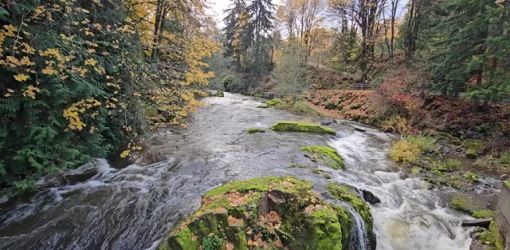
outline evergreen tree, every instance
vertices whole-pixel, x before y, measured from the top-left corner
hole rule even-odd
[[[223,30],[225,34],[225,40],[224,44],[225,50],[225,54],[226,58],[231,56],[235,58],[236,68],[241,71],[242,65],[242,57],[241,53],[246,50],[249,45],[250,40],[245,31],[247,23],[246,4],[243,0],[234,0],[231,9],[226,10],[227,16],[223,19],[226,25]]]
[[[271,46],[271,40],[270,35],[273,28],[274,12],[274,6],[270,0],[253,0],[249,6],[247,6],[247,12],[249,16],[249,20],[247,28],[247,31],[253,39],[251,54],[252,54],[254,70],[255,76],[270,71],[271,60],[270,56]]]
[[[437,6],[435,11],[431,15],[437,15],[436,21],[431,23],[430,27],[424,31],[426,35],[422,39],[427,41],[423,52],[431,65],[430,70],[435,82],[433,88],[451,96],[457,96],[463,93],[474,99],[488,101],[503,98],[510,92],[509,75],[504,68],[508,69],[510,54],[510,40],[508,29],[508,8],[491,0],[457,0],[450,2],[444,2]]]

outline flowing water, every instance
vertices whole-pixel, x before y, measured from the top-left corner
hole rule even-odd
[[[327,180],[306,168],[289,168],[292,163],[311,164],[299,149],[302,145],[328,144],[337,149],[345,160],[347,169],[342,171],[332,170],[326,167],[320,168],[332,176],[332,180],[370,191],[381,199],[381,203],[371,206],[377,237],[377,249],[469,249],[470,242],[469,231],[459,227],[463,216],[446,208],[436,192],[428,190],[426,183],[416,178],[404,178],[393,162],[388,159],[387,152],[394,136],[351,122],[339,122],[329,125],[339,133],[336,137],[301,133],[276,133],[270,130],[261,134],[248,134],[244,130],[255,127],[266,128],[280,120],[313,120],[313,117],[297,116],[284,111],[257,108],[261,103],[257,99],[226,93],[224,98],[213,97],[205,100],[207,105],[194,114],[188,128],[177,133],[161,132],[154,135],[147,150],[156,154],[165,156],[165,160],[150,165],[134,164],[122,169],[114,169],[103,159],[95,160],[83,168],[95,167],[99,172],[87,181],[81,183],[50,188],[14,205],[0,207],[0,249],[143,249],[154,248],[162,237],[184,217],[189,214],[200,205],[200,196],[208,190],[231,180],[273,175],[292,175],[314,182],[316,190],[326,196],[325,187]],[[361,240],[357,247],[362,250],[366,243]],[[359,222],[356,227],[363,228]]]

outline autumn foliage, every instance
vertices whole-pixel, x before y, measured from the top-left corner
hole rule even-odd
[[[151,33],[150,27],[137,19],[137,9],[128,2],[117,0],[95,0],[91,1],[69,0],[40,0],[0,2],[0,77],[0,151],[0,189],[9,188],[19,191],[27,191],[34,188],[33,183],[38,176],[77,166],[92,157],[105,157],[122,145],[129,145],[123,156],[141,148],[134,143],[137,136],[154,124],[182,125],[189,112],[198,105],[197,97],[198,86],[206,84],[212,73],[201,71],[206,65],[200,61],[218,49],[216,43],[205,35],[183,36],[183,28],[164,35],[175,40],[166,40],[169,47],[180,49],[179,58],[171,57],[165,60],[179,61],[182,67],[169,69],[167,65],[146,60],[151,41],[143,36]],[[146,3],[137,3],[147,5],[142,9],[148,12],[155,6]]]

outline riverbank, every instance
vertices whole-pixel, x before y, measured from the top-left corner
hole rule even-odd
[[[498,109],[497,115],[491,118],[476,111],[456,110],[457,113],[467,113],[452,120],[445,118],[452,115],[441,114],[441,110],[422,111],[421,115],[428,112],[425,116],[439,120],[426,127],[421,123],[414,123],[409,120],[415,119],[417,115],[408,119],[401,117],[386,118],[378,116],[378,107],[374,107],[374,100],[377,94],[369,90],[317,90],[310,93],[304,99],[312,114],[335,119],[351,120],[377,127],[385,131],[401,133],[402,137],[393,143],[389,156],[400,164],[400,169],[408,176],[421,178],[427,181],[430,189],[439,190],[449,202],[451,208],[460,211],[476,218],[494,218],[500,192],[503,187],[502,183],[510,177],[510,153],[505,151],[506,143],[505,138],[492,139],[495,135],[506,133],[500,122],[506,115],[507,107],[500,106],[490,107],[489,110]],[[293,105],[277,104],[285,102],[286,98],[268,100],[268,106],[285,109]],[[429,103],[441,103],[442,99],[434,97],[427,101],[429,106],[435,106]],[[445,109],[449,109],[453,106],[458,108],[461,104],[449,103]],[[493,121],[498,118],[498,124],[484,125]],[[462,125],[462,119],[466,119],[470,117],[470,121]],[[489,127],[499,129],[488,132]],[[471,129],[476,126],[476,130]]]

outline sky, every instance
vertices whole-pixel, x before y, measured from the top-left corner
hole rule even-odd
[[[232,0],[210,0],[208,1],[209,5],[209,8],[207,12],[210,15],[214,16],[217,23],[220,28],[224,27],[223,19],[224,15],[225,17],[224,10],[228,8]],[[404,10],[408,0],[402,0],[401,2],[400,0],[399,16],[403,15]],[[280,2],[280,0],[273,0],[274,5],[277,6]]]
[[[217,23],[220,28],[224,26],[223,21],[222,22],[224,15],[224,10],[228,8],[232,1],[233,0],[211,0],[207,2],[209,3],[208,15],[209,14],[213,16],[214,16]],[[280,1],[278,0],[274,0],[272,1],[275,5],[278,5]]]

